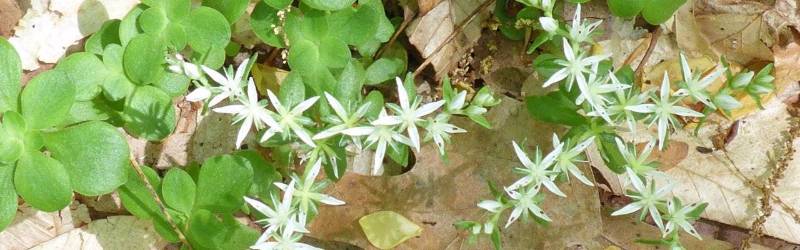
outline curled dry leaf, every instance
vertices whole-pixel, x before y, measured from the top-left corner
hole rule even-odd
[[[494,129],[484,129],[464,119],[455,119],[455,124],[466,129],[469,133],[457,135],[448,154],[449,161],[444,163],[432,145],[424,146],[416,157],[417,163],[408,173],[391,177],[375,177],[363,176],[349,172],[329,190],[329,194],[346,202],[343,206],[323,206],[309,229],[312,237],[328,240],[340,241],[366,248],[371,247],[357,222],[362,216],[384,210],[396,211],[422,227],[423,233],[420,237],[411,238],[396,249],[457,249],[473,247],[466,242],[466,232],[458,230],[452,225],[457,221],[465,219],[478,221],[485,212],[476,206],[481,199],[493,199],[487,187],[487,181],[492,181],[500,187],[510,184],[516,177],[510,169],[519,165],[511,149],[511,140],[526,140],[530,152],[537,144],[549,148],[551,133],[556,127],[534,122],[526,112],[524,104],[510,98],[504,98],[499,106],[495,107],[488,113]],[[536,226],[534,222],[526,223],[516,223],[507,229],[503,229],[503,243],[505,249],[559,249],[579,244],[591,248],[596,245],[594,238],[599,235],[601,228],[597,191],[574,180],[559,186],[569,197],[561,198],[548,194],[542,204],[544,211],[555,221],[547,227]],[[492,244],[485,238],[478,242],[477,249],[490,249]]]

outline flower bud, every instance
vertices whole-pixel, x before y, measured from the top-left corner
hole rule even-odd
[[[558,29],[558,25],[556,20],[551,17],[544,16],[539,18],[539,22],[542,28],[546,31],[550,33],[554,32]]]

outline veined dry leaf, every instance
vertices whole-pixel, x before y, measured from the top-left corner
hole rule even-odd
[[[442,1],[443,0],[417,0],[418,2],[419,11],[420,15],[424,15],[426,14]]]
[[[426,14],[414,20],[406,30],[410,43],[419,51],[423,58],[433,57],[431,64],[439,76],[445,74],[457,64],[462,54],[476,43],[481,35],[481,22],[488,17],[488,11],[483,11],[469,21],[450,42],[445,40],[456,30],[456,26],[469,18],[471,14],[483,4],[485,0],[443,0]],[[435,49],[444,44],[441,50],[434,54]]]
[[[457,230],[452,224],[460,220],[479,220],[486,213],[475,205],[483,199],[492,199],[486,181],[492,181],[499,186],[511,184],[517,177],[510,169],[519,164],[512,150],[511,141],[524,142],[531,153],[536,144],[548,148],[555,127],[534,122],[526,112],[524,104],[510,98],[504,98],[502,103],[490,111],[488,116],[494,127],[490,131],[463,119],[456,119],[455,124],[466,129],[470,133],[455,135],[448,151],[449,162],[443,162],[432,145],[427,145],[416,155],[417,163],[408,173],[391,177],[377,177],[363,176],[349,172],[329,190],[329,194],[346,202],[343,206],[324,206],[309,228],[312,237],[349,243],[372,250],[357,222],[363,216],[373,212],[385,210],[396,211],[424,229],[420,237],[410,238],[396,249],[461,249],[465,248],[490,249],[492,244],[486,238],[478,242],[478,246],[471,246],[466,242],[467,232]],[[542,205],[544,210],[554,221],[547,227],[536,226],[534,222],[514,224],[503,231],[504,249],[560,249],[571,246],[582,245],[589,248],[599,247],[594,239],[601,231],[598,196],[594,189],[574,180],[559,186],[568,197],[563,199],[548,193]],[[583,168],[586,174],[590,170]]]
[[[36,250],[59,249],[79,249],[83,250],[106,249],[128,249],[132,250],[159,249],[163,249],[168,244],[156,233],[152,224],[148,221],[140,220],[133,216],[113,216],[105,219],[93,221],[86,226],[72,230],[59,236],[30,248]]]
[[[13,222],[4,230],[0,234],[0,249],[11,250],[24,249],[28,249],[41,243],[46,242],[60,235],[82,226],[91,221],[89,217],[88,210],[85,205],[72,202],[74,203],[58,212],[46,213],[32,208],[26,204],[21,205]]]
[[[140,0],[87,0],[83,1],[31,0],[30,4],[31,8],[27,10],[15,29],[15,35],[8,40],[16,49],[21,59],[23,70],[33,70],[39,68],[39,61],[46,63],[56,63],[66,52],[68,48],[83,38],[97,31],[105,20],[123,18]]]
[[[709,153],[701,153],[694,149],[698,147],[713,148],[711,140],[719,131],[726,131],[731,122],[722,120],[717,115],[693,137],[691,130],[679,129],[670,136],[671,140],[688,144],[688,156],[665,173],[678,185],[673,190],[673,194],[688,202],[708,202],[709,205],[702,217],[732,225],[748,228],[757,216],[758,198],[762,195],[751,182],[763,185],[770,172],[770,155],[776,142],[780,141],[788,127],[789,114],[783,101],[789,96],[794,96],[800,93],[797,86],[800,52],[800,46],[791,43],[787,48],[776,50],[775,65],[776,84],[780,91],[776,97],[765,103],[765,110],[760,110],[740,118],[737,136],[726,147],[726,152],[719,150]],[[800,222],[791,219],[800,212],[800,184],[796,181],[800,176],[800,153],[796,153],[780,183],[775,188],[772,214],[765,223],[765,234],[783,239],[795,243],[800,243]],[[613,191],[620,194],[624,191],[624,179],[606,169],[601,167],[602,174],[608,180]],[[639,138],[628,138],[638,142],[643,142],[649,139],[646,131],[638,131]],[[794,140],[795,147],[800,147],[800,140]],[[602,162],[592,161],[595,166],[602,166]],[[787,208],[780,207],[778,202],[785,204]],[[595,151],[593,159],[600,159]],[[729,155],[733,165],[726,159]],[[663,186],[665,180],[659,180]]]

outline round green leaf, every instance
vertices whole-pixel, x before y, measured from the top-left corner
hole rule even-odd
[[[189,174],[178,168],[173,168],[168,171],[163,180],[161,189],[165,204],[173,209],[190,215],[194,204],[196,187],[194,182]]]
[[[182,74],[178,74],[166,71],[162,71],[161,75],[158,81],[155,82],[153,86],[159,88],[170,96],[174,97],[182,95],[187,91],[190,81],[188,77]]]
[[[141,33],[139,29],[139,25],[137,23],[138,18],[144,10],[146,6],[139,4],[134,8],[121,20],[119,30],[119,38],[122,45],[125,46],[129,43],[129,41],[139,34]]]
[[[627,18],[631,18],[635,16],[644,8],[645,2],[644,0],[606,0],[610,11],[616,16]]]
[[[12,164],[20,158],[23,151],[24,147],[23,141],[19,138],[7,132],[5,126],[1,126],[0,129],[0,138],[3,138],[0,141],[0,165],[7,165]]]
[[[186,28],[187,36],[189,45],[194,49],[204,51],[211,47],[223,48],[229,43],[231,35],[230,25],[223,15],[219,12],[209,7],[200,7],[193,10],[189,16],[185,21],[184,25]]]
[[[84,123],[53,132],[43,134],[45,145],[55,159],[61,162],[69,174],[73,190],[84,195],[93,196],[109,193],[127,181],[127,169],[129,165],[129,148],[125,137],[114,127],[104,122],[94,121]]]
[[[117,101],[123,99],[133,92],[135,85],[128,78],[125,74],[122,66],[124,49],[119,44],[111,44],[104,49],[103,56],[103,61],[108,73],[101,86],[106,98],[113,101]]]
[[[331,27],[341,27],[341,30],[333,33],[348,44],[358,46],[370,41],[374,38],[380,22],[380,16],[384,13],[378,13],[374,7],[369,5],[362,5],[357,8],[349,8],[332,13],[330,17]]]
[[[673,15],[686,1],[687,0],[649,0],[649,1],[642,11],[642,17],[649,23],[655,25],[665,22],[670,19]]]
[[[382,83],[388,80],[390,80],[399,75],[402,74],[403,67],[405,66],[404,62],[400,59],[396,58],[380,58],[374,62],[367,68],[366,73],[367,84],[374,85]]]
[[[151,219],[155,229],[161,237],[170,242],[179,242],[178,236],[174,231],[159,207],[152,195],[149,189],[139,176],[135,171],[128,171],[128,179],[127,183],[119,188],[118,191],[123,206],[133,215],[141,219]],[[161,181],[157,173],[151,168],[142,165],[141,169],[148,181],[158,194],[161,187]],[[176,222],[180,224],[180,217],[169,213]]]
[[[14,170],[14,165],[0,165],[0,232],[13,221],[18,207],[18,200],[16,191],[15,191],[12,179]]]
[[[253,185],[251,185],[249,192],[249,196],[255,196],[265,200],[269,199],[271,193],[276,192],[277,188],[273,183],[281,179],[281,175],[273,165],[262,157],[256,150],[242,150],[234,153],[235,155],[243,157],[247,160],[252,167],[254,175],[253,178]]]
[[[264,2],[270,6],[277,9],[282,9],[290,5],[293,1],[294,0],[263,0],[263,2]]]
[[[332,11],[342,9],[351,6],[356,0],[303,0],[302,3],[306,4],[311,7],[319,10]]]
[[[121,21],[117,19],[113,19],[107,21],[102,25],[100,29],[89,38],[86,41],[84,48],[86,52],[90,52],[99,55],[103,54],[104,49],[107,45],[112,44],[120,44],[119,30]]]
[[[295,70],[301,73],[309,72],[313,72],[320,61],[320,56],[319,51],[317,47],[313,42],[306,40],[299,40],[292,45],[289,50],[288,61],[289,65],[293,71]]]
[[[123,59],[123,65],[125,73],[132,82],[142,85],[154,82],[158,77],[164,66],[165,60],[165,55],[164,46],[151,36],[146,34],[140,34],[132,39],[124,50]]]
[[[296,105],[305,100],[305,86],[303,83],[302,78],[299,73],[289,72],[289,73],[280,84],[278,95],[279,99],[284,106],[288,107],[292,107]]]
[[[157,35],[165,30],[170,21],[167,17],[165,12],[159,8],[150,8],[141,13],[141,14],[138,18],[139,25],[144,32],[153,35]]]
[[[14,47],[3,38],[0,36],[0,113],[10,110],[17,110],[17,102],[20,89],[20,81],[22,72],[20,59]]]
[[[26,86],[21,95],[21,110],[29,129],[42,129],[57,125],[65,119],[71,107],[75,100],[75,87],[66,74],[58,70],[50,70],[42,73],[33,78]]]
[[[206,0],[201,3],[205,6],[207,6],[217,10],[218,11],[223,14],[230,24],[232,24],[236,22],[242,14],[244,14],[250,1],[248,0]]]
[[[226,213],[233,212],[241,208],[244,203],[243,197],[247,192],[252,184],[253,176],[252,166],[241,156],[224,155],[207,159],[200,169],[197,188],[197,197],[195,203],[195,207],[208,210],[213,212]]]
[[[123,111],[125,122],[124,127],[131,135],[153,141],[157,141],[166,137],[172,133],[176,124],[176,115],[172,103],[171,97],[161,90],[151,86],[142,86],[137,88],[129,99],[128,99]]]
[[[38,151],[31,151],[24,154],[19,161],[15,172],[14,181],[16,189],[20,196],[29,204],[33,207],[46,212],[50,212],[57,211],[69,205],[72,199],[72,190],[70,186],[70,179],[64,166],[59,162],[49,157]]]
[[[362,64],[353,58],[345,67],[339,76],[338,83],[333,95],[339,100],[346,100],[354,104],[362,98],[361,92],[366,76],[365,70]]]
[[[76,91],[75,95],[75,99],[79,101],[85,101],[90,100],[100,93],[101,89],[100,86],[109,73],[102,61],[94,54],[87,52],[80,52],[71,55],[60,61],[56,67],[59,70],[67,74],[67,75],[74,85]]]
[[[333,36],[329,36],[323,38],[319,45],[320,62],[327,66],[331,68],[343,68],[351,58],[351,53],[349,48],[345,42],[338,38]]]
[[[278,9],[275,8],[263,1],[259,1],[252,12],[250,18],[250,24],[253,31],[260,39],[269,45],[275,47],[284,47],[282,40],[279,36],[275,34],[274,29],[275,26],[279,25],[279,19],[277,15]]]

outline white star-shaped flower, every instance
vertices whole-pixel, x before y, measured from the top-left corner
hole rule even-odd
[[[538,190],[532,187],[522,189],[522,191],[510,190],[506,190],[507,193],[511,198],[514,208],[511,213],[505,226],[506,228],[508,227],[521,216],[526,216],[530,213],[539,218],[546,221],[552,221],[538,205],[541,199],[537,199]]]
[[[168,69],[173,73],[180,74],[184,75],[193,80],[198,80],[203,77],[200,73],[200,67],[195,64],[187,62],[184,58],[179,52],[175,54],[171,54],[167,56],[167,63],[169,64]]]
[[[614,91],[614,97],[610,103],[606,107],[606,112],[611,119],[616,122],[623,121],[627,124],[629,130],[632,132],[636,132],[636,118],[633,112],[626,108],[629,107],[639,105],[643,103],[648,99],[648,92],[640,93],[632,88],[627,88],[627,90],[621,89]],[[610,74],[610,78],[613,84],[622,84],[616,76],[614,74]],[[594,111],[586,114],[590,116],[600,116],[600,114]],[[631,86],[631,84],[623,84],[626,85]]]
[[[262,142],[267,140],[273,136],[274,134],[282,131],[285,139],[289,136],[289,131],[293,132],[298,138],[306,144],[312,147],[316,147],[308,130],[306,130],[304,126],[310,126],[315,124],[310,118],[303,116],[303,112],[313,106],[319,98],[319,96],[312,97],[299,103],[294,107],[286,107],[282,104],[277,96],[269,90],[267,90],[268,97],[276,111],[274,115],[280,129],[272,128],[265,132],[261,139]]]
[[[244,101],[242,97],[239,98],[239,104],[230,105],[213,109],[213,112],[229,114],[235,114],[234,123],[242,123],[237,135],[236,148],[240,148],[242,143],[253,126],[258,130],[263,129],[264,123],[272,129],[276,129],[280,130],[278,123],[271,117],[266,109],[266,103],[259,102],[257,92],[252,78],[250,78],[248,82],[247,91],[247,97]]]
[[[680,202],[681,201],[676,198],[668,201],[667,206],[668,211],[666,217],[667,222],[665,230],[662,235],[667,235],[673,232],[679,227],[691,235],[699,239],[703,239],[697,231],[696,231],[691,222],[692,220],[696,220],[698,218],[692,218],[691,213],[701,205],[698,203],[692,204],[688,206],[682,206]]]
[[[601,117],[609,123],[613,123],[606,110],[606,106],[609,101],[606,97],[605,94],[630,88],[630,85],[627,85],[619,83],[608,83],[609,77],[601,77],[596,74],[590,74],[585,84],[578,84],[580,92],[580,94],[576,99],[576,104],[579,105],[585,101],[589,103],[593,110],[590,112],[593,114]],[[597,72],[598,64],[593,64],[591,72]],[[614,75],[610,71],[608,75]]]
[[[593,186],[593,184],[577,167],[576,163],[586,162],[583,157],[584,151],[594,142],[594,137],[590,137],[576,145],[572,142],[562,143],[559,139],[556,134],[553,134],[552,141],[553,145],[565,144],[564,149],[556,158],[553,168],[562,173],[564,173],[568,179],[570,174],[586,185]]]
[[[307,244],[299,242],[303,235],[298,233],[292,227],[288,226],[283,229],[281,233],[273,232],[269,235],[274,241],[266,241],[270,239],[268,238],[257,241],[254,245],[250,247],[251,249],[262,250],[323,250]]]
[[[655,140],[650,140],[645,146],[639,154],[637,152],[635,147],[628,147],[626,143],[622,141],[618,138],[615,138],[616,144],[618,149],[621,153],[626,163],[625,167],[632,169],[635,173],[643,175],[648,175],[652,171],[657,169],[657,162],[648,159],[656,143]]]
[[[322,118],[330,124],[334,124],[335,125],[318,133],[311,138],[317,140],[328,138],[339,134],[343,131],[352,128],[357,127],[359,123],[369,110],[370,106],[369,102],[362,105],[353,113],[349,113],[347,108],[340,103],[337,99],[328,93],[324,93],[326,100],[333,110],[335,115]]]
[[[242,90],[242,86],[244,74],[250,59],[245,59],[238,67],[234,73],[231,68],[229,68],[224,70],[225,76],[214,70],[205,66],[201,66],[204,73],[220,86],[211,87],[203,86],[199,87],[186,96],[187,101],[200,101],[209,98],[211,94],[216,94],[208,103],[208,107],[213,107],[225,99],[236,99],[243,95]]]
[[[663,149],[667,134],[670,125],[676,127],[677,122],[674,115],[693,117],[703,117],[704,115],[688,108],[676,105],[676,103],[680,102],[680,97],[675,100],[671,100],[670,90],[670,81],[667,73],[665,71],[660,91],[660,98],[651,95],[652,104],[643,104],[627,107],[627,109],[635,112],[651,114],[649,118],[651,121],[649,125],[650,126],[657,122],[658,124],[658,129],[659,149]]]
[[[323,180],[315,183],[315,181],[321,169],[322,164],[322,160],[317,160],[307,171],[303,179],[299,177],[295,174],[291,175],[292,183],[294,183],[294,190],[293,195],[295,198],[293,201],[298,204],[299,210],[300,221],[306,221],[308,214],[318,214],[317,202],[328,205],[332,205],[336,206],[345,204],[346,203],[322,192],[330,183],[328,180]],[[279,182],[274,184],[285,192],[289,189],[288,185]]]
[[[641,218],[643,218],[648,212],[658,227],[663,231],[664,227],[660,212],[658,210],[658,206],[664,203],[663,199],[670,191],[672,187],[672,184],[666,185],[656,190],[655,180],[646,180],[646,184],[631,168],[626,168],[626,171],[628,178],[635,190],[630,190],[626,192],[626,196],[631,197],[634,201],[622,208],[610,214],[614,216],[629,214],[637,211],[642,210]]]
[[[429,118],[427,122],[424,127],[427,132],[423,140],[426,141],[433,140],[438,148],[440,155],[445,155],[445,149],[446,143],[450,143],[450,134],[459,133],[464,133],[468,131],[448,123],[447,115],[441,114],[436,116],[436,118],[432,119]]]
[[[607,54],[585,57],[584,53],[578,52],[577,55],[572,46],[569,43],[565,37],[563,40],[563,50],[565,59],[556,59],[555,63],[564,67],[554,73],[543,85],[543,87],[547,87],[559,81],[566,79],[567,90],[571,90],[573,83],[576,82],[579,84],[586,84],[586,79],[584,74],[595,74],[598,72],[593,72],[591,66],[609,57]]]
[[[420,138],[417,123],[424,121],[422,117],[432,113],[446,103],[442,100],[435,102],[425,104],[420,107],[421,102],[419,98],[415,98],[415,100],[409,100],[409,96],[399,77],[397,77],[396,80],[398,95],[400,105],[391,103],[386,105],[394,112],[395,116],[387,116],[380,118],[373,123],[383,125],[400,125],[401,130],[405,129],[411,142],[410,146],[418,152],[420,148]]]
[[[250,205],[265,216],[265,218],[258,221],[260,223],[266,223],[264,232],[257,242],[263,242],[274,232],[276,232],[281,229],[291,228],[299,232],[309,232],[305,227],[305,221],[300,220],[299,215],[292,205],[295,188],[295,184],[292,180],[284,192],[282,200],[279,202],[273,194],[272,201],[275,207],[274,209],[267,205],[257,200],[248,197],[244,197],[244,200]]]
[[[516,142],[512,141],[513,149],[519,160],[523,165],[523,167],[518,167],[514,169],[525,176],[507,187],[507,190],[515,190],[529,186],[537,190],[543,185],[551,192],[559,196],[566,197],[566,196],[558,187],[554,182],[556,172],[549,170],[559,154],[561,154],[563,144],[554,144],[555,149],[549,153],[543,160],[541,151],[537,148],[535,156],[535,161],[531,161],[523,150],[519,146]]]
[[[396,149],[399,143],[411,146],[410,140],[399,132],[396,125],[386,125],[383,123],[379,123],[376,121],[392,119],[387,114],[385,109],[382,109],[377,120],[372,122],[370,126],[365,126],[352,128],[342,131],[343,134],[354,136],[367,136],[366,140],[367,146],[376,145],[376,148],[373,160],[372,168],[374,176],[378,174],[382,167],[382,163],[388,146]]]
[[[713,72],[702,78],[699,73],[693,73],[687,60],[682,52],[680,55],[680,62],[683,79],[680,83],[681,89],[675,92],[675,96],[690,96],[695,100],[701,102],[712,109],[716,109],[716,107],[713,103],[709,93],[706,88],[718,78],[719,78],[726,69],[723,67],[717,67]]]
[[[602,20],[597,21],[589,24],[582,23],[581,16],[581,6],[579,3],[576,8],[574,18],[573,18],[571,27],[569,27],[569,36],[570,40],[574,42],[574,44],[580,44],[589,41],[593,32],[602,22]]]

